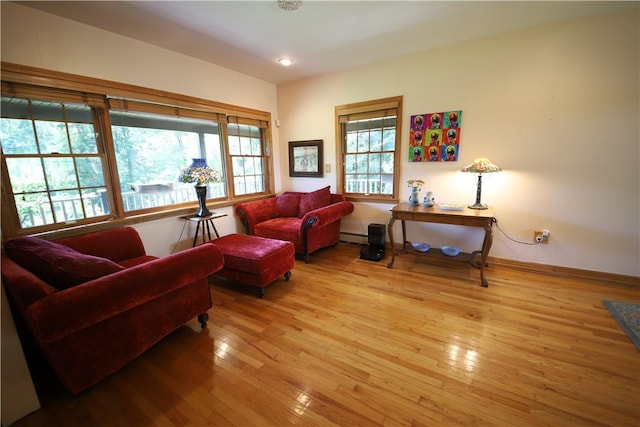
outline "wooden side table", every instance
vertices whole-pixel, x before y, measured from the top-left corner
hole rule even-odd
[[[481,210],[465,208],[461,211],[443,210],[437,205],[430,207],[425,207],[421,205],[414,206],[409,203],[405,202],[397,205],[391,210],[391,217],[388,223],[388,233],[392,251],[392,257],[387,267],[392,269],[396,254],[395,250],[393,232],[393,224],[397,219],[401,220],[403,241],[400,253],[404,252],[407,244],[406,227],[405,221],[425,222],[480,227],[486,231],[481,250],[468,254],[460,253],[460,259],[466,259],[475,267],[480,269],[481,286],[487,287],[488,283],[484,276],[486,260],[493,241],[492,226],[495,220],[492,208]]]
[[[200,233],[202,236],[202,243],[204,243],[208,240],[211,240],[211,228],[214,232],[217,239],[220,237],[215,225],[214,220],[228,215],[225,213],[212,213],[211,215],[200,217],[192,215],[189,215],[178,217],[183,220],[192,221],[196,222],[196,230],[194,236],[193,242],[193,246],[195,246],[197,242],[198,236]]]

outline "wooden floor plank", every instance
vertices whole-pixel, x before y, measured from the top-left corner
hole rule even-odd
[[[450,425],[525,426],[554,425],[588,426],[595,425],[640,426],[640,354],[603,305],[603,298],[640,303],[640,289],[592,280],[550,276],[490,265],[486,270],[489,288],[479,286],[479,271],[464,263],[426,261],[412,252],[397,256],[393,270],[386,267],[388,259],[377,262],[360,260],[358,245],[341,245],[314,253],[309,264],[298,260],[288,283],[280,279],[267,288],[265,299],[256,298],[255,289],[212,277],[211,292],[213,301],[208,328],[202,331],[195,318],[124,368],[81,395],[70,396],[49,376],[35,378],[43,408],[13,424],[17,427],[46,426],[293,426],[417,426]]]

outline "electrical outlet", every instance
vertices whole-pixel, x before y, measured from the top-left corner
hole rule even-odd
[[[534,231],[534,243],[548,243],[549,236],[550,234],[549,230],[542,230],[540,231]]]

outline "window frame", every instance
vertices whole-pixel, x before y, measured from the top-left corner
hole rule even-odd
[[[335,106],[335,121],[337,164],[337,185],[340,192],[344,194],[346,199],[353,202],[366,202],[397,203],[399,199],[399,179],[401,156],[401,132],[403,95],[374,100]],[[348,193],[346,187],[345,166],[346,146],[346,123],[342,123],[349,117],[362,118],[367,117],[372,118],[378,113],[387,114],[395,109],[396,121],[396,129],[394,153],[393,180],[393,190],[391,195],[378,194]]]
[[[269,194],[273,194],[273,179],[269,180],[269,176],[273,178],[273,166],[270,160],[271,146],[270,134],[267,132],[269,124],[261,120],[247,119],[235,116],[228,116],[227,122],[222,131],[224,136],[221,135],[224,145],[224,149],[227,162],[226,167],[228,191],[232,198],[237,198],[247,199],[258,193],[246,193],[238,194],[235,183],[235,178],[233,164],[233,159],[237,157],[243,157],[260,158],[262,163],[262,170],[264,193]],[[244,125],[257,127],[261,142],[261,152],[259,156],[251,155],[241,155],[232,154],[229,139],[229,124],[241,126]],[[242,135],[232,135],[237,136],[241,139]]]
[[[205,150],[205,144],[203,140],[205,133],[204,128],[215,124],[220,146],[221,163],[226,166],[224,143],[221,139],[221,122],[226,120],[226,116],[218,114],[214,115],[182,109],[175,107],[167,107],[150,103],[143,103],[138,101],[109,98],[109,116],[111,120],[110,135],[113,141],[113,149],[117,148],[115,133],[113,131],[114,126],[127,127],[139,127],[153,129],[174,131],[179,130],[198,134],[200,141],[200,149]],[[186,202],[127,210],[122,191],[120,170],[114,178],[118,180],[118,191],[120,196],[117,200],[125,205],[122,208],[123,216],[139,215],[139,214],[180,208],[186,206],[191,206],[196,199],[194,191],[193,200]],[[129,126],[122,123],[129,121],[128,115],[129,113],[142,118],[146,125],[153,124],[158,126]],[[219,201],[225,201],[229,199],[225,181],[225,195],[216,197],[212,192],[208,192],[207,203],[212,205]],[[176,119],[180,121],[184,119],[209,120],[210,124],[203,125],[199,123],[193,125],[187,122],[187,127],[182,122],[176,127]],[[203,150],[197,157],[207,157]],[[224,168],[220,168],[221,173],[225,174]],[[115,157],[117,170],[117,155]],[[183,167],[189,166],[185,163]]]
[[[96,134],[96,153],[64,152],[42,152],[39,142],[37,151],[32,153],[2,153],[2,212],[3,236],[16,230],[15,235],[24,234],[33,234],[63,228],[84,226],[113,219],[114,203],[112,187],[103,137],[103,131],[105,111],[103,99],[93,94],[84,94],[68,91],[47,89],[42,91],[36,90],[31,86],[7,84],[3,79],[2,84],[2,96],[24,99],[30,104],[41,101],[46,103],[63,104],[67,107],[71,105],[84,105],[90,109],[92,118],[91,123]],[[33,158],[43,163],[50,159],[73,159],[75,164],[75,159],[89,157],[100,159],[101,165],[103,171],[106,202],[111,210],[106,214],[73,219],[64,222],[58,221],[51,223],[22,228],[20,219],[14,197],[24,193],[14,193],[10,187],[10,177],[6,159]],[[61,191],[48,186],[41,192],[49,195],[49,204],[53,209],[51,194]],[[74,122],[65,115],[59,122],[64,123],[65,127]],[[42,120],[33,116],[31,107],[28,119],[32,122]],[[84,188],[78,180],[80,194]],[[79,201],[83,206],[84,213],[84,201]],[[10,224],[7,230],[4,224]],[[38,133],[33,135],[38,140]],[[76,167],[75,174],[79,173]]]
[[[94,230],[110,228],[190,213],[197,202],[192,203],[125,212],[121,197],[114,143],[112,138],[108,99],[125,99],[148,104],[151,111],[165,111],[169,109],[185,111],[191,116],[206,118],[217,117],[222,147],[222,162],[226,164],[225,179],[229,184],[226,199],[209,199],[208,205],[216,207],[230,206],[243,201],[261,198],[274,194],[274,171],[272,155],[271,116],[270,112],[235,106],[204,99],[95,78],[2,62],[0,66],[2,75],[2,96],[17,96],[11,94],[11,87],[28,87],[38,99],[57,100],[66,93],[87,98],[94,102],[99,99],[103,106],[96,119],[96,131],[101,133],[100,137],[106,159],[105,166],[105,178],[111,210],[110,218],[87,218],[75,224],[53,224],[43,227],[22,229],[18,220],[7,168],[4,154],[2,154],[2,229],[3,239],[20,235],[56,233],[62,237]],[[263,148],[264,192],[236,196],[233,190],[233,178],[230,171],[231,161],[228,150],[227,127],[229,117],[233,117],[235,121],[259,126]]]

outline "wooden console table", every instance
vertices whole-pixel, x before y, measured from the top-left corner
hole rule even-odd
[[[393,233],[393,225],[396,220],[401,220],[403,240],[402,248],[399,254],[405,251],[407,243],[406,228],[405,221],[425,222],[480,227],[486,230],[481,250],[470,253],[461,253],[455,258],[466,259],[475,267],[480,269],[481,286],[487,287],[488,283],[484,276],[486,261],[493,240],[492,227],[494,220],[493,209],[480,210],[465,208],[461,211],[443,210],[437,205],[430,207],[425,207],[421,205],[414,206],[406,202],[397,205],[391,209],[391,217],[388,223],[388,233],[392,251],[392,257],[387,267],[392,269],[396,254]]]

